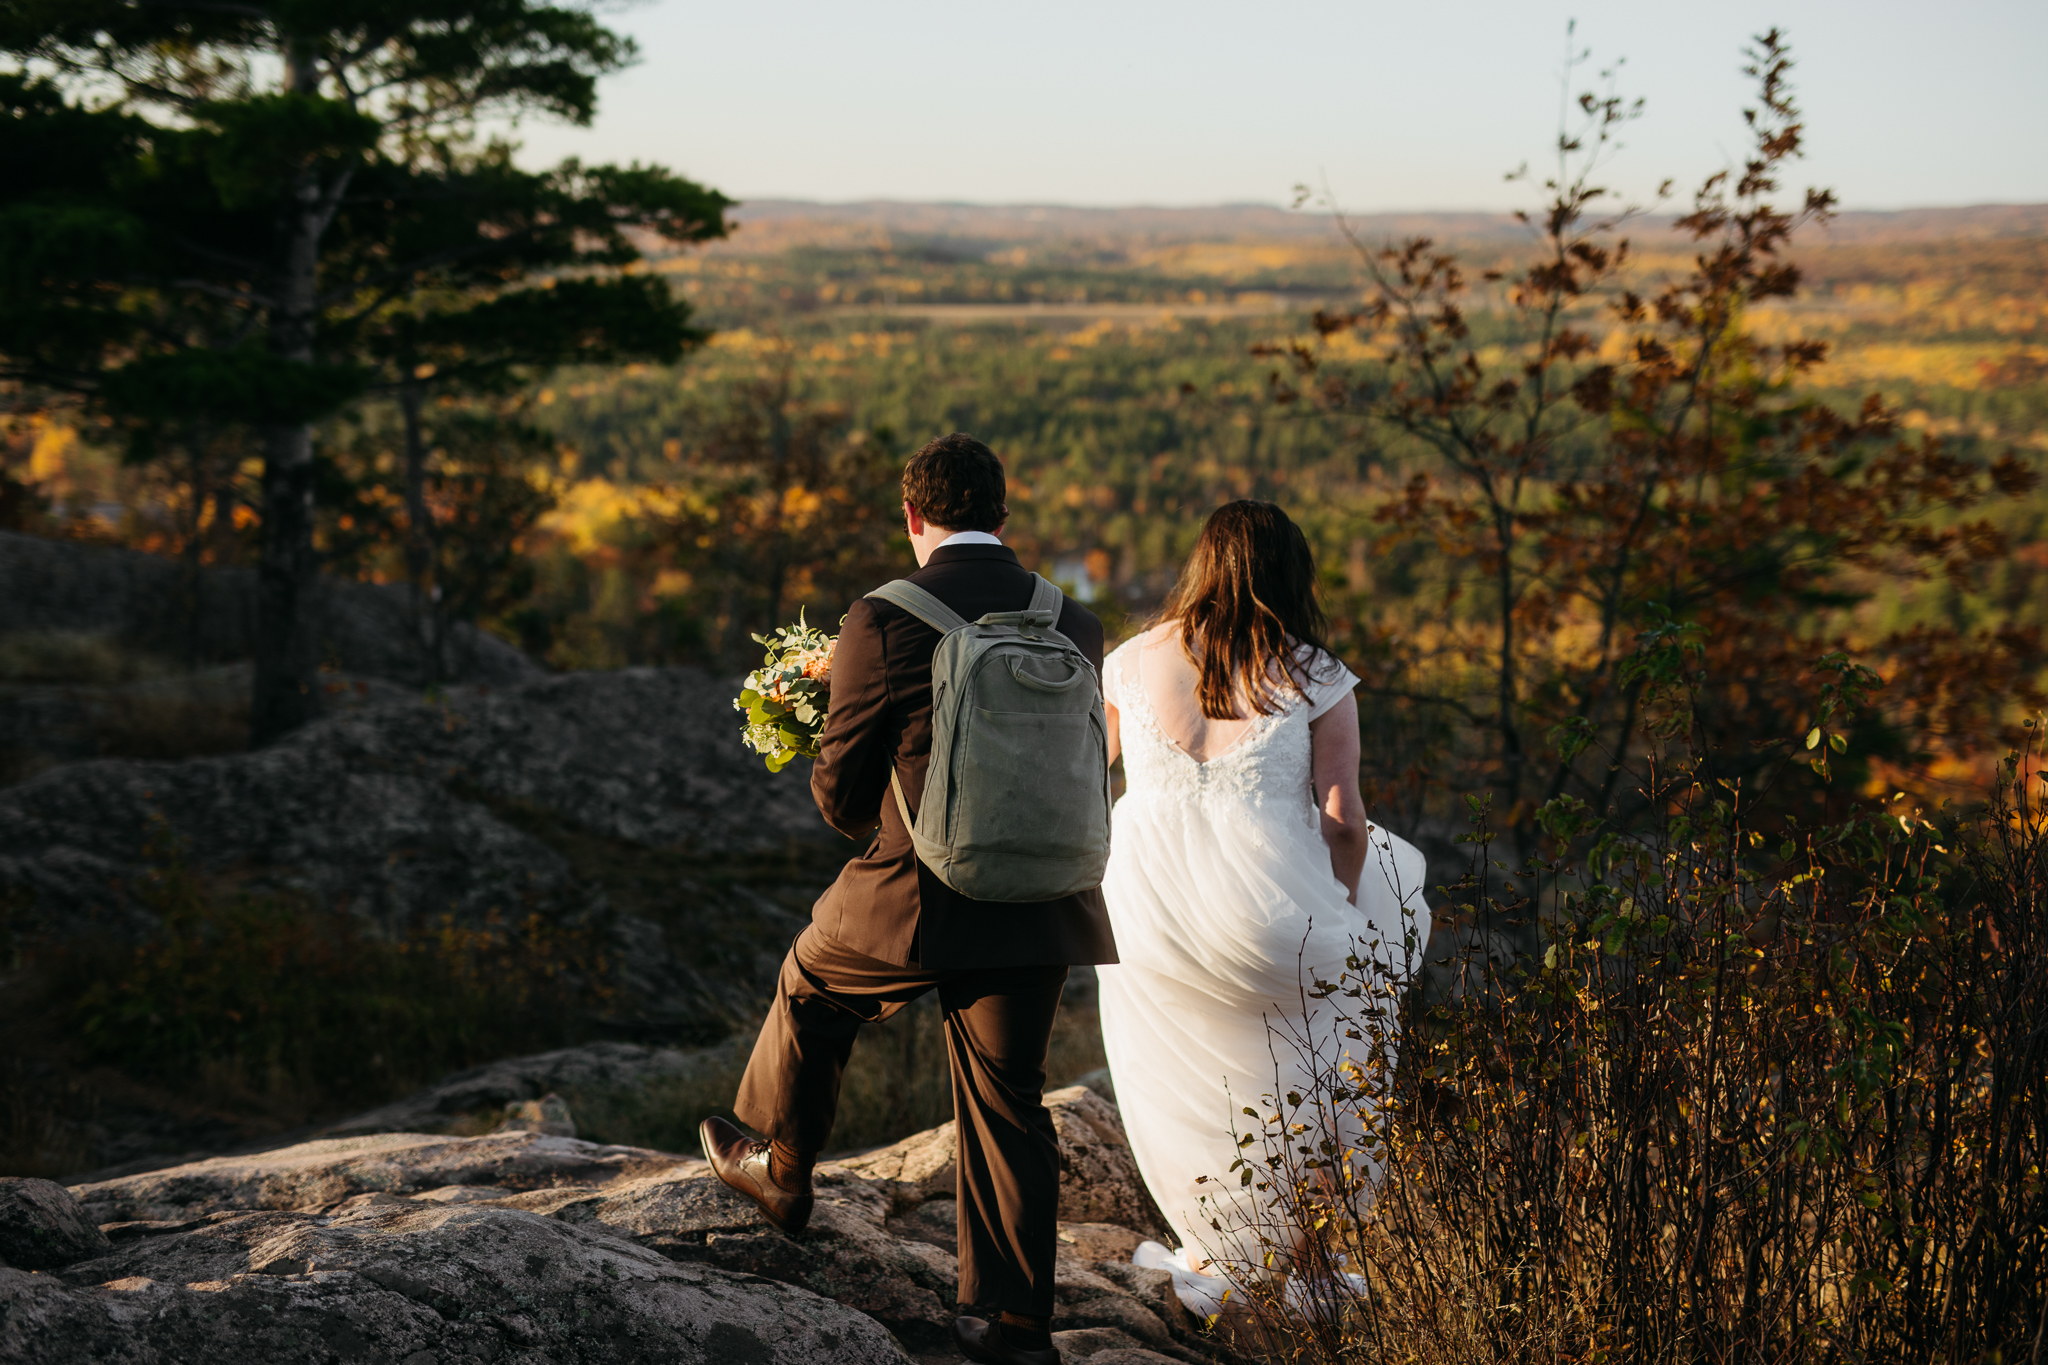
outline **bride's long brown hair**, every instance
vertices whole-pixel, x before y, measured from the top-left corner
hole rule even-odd
[[[1261,716],[1279,709],[1274,686],[1280,679],[1297,694],[1306,695],[1295,654],[1304,645],[1327,654],[1328,621],[1319,604],[1313,556],[1302,530],[1274,503],[1239,499],[1216,509],[1206,521],[1192,555],[1161,612],[1161,619],[1178,623],[1183,650],[1199,672],[1197,699],[1205,718],[1239,719],[1238,698],[1245,697]]]

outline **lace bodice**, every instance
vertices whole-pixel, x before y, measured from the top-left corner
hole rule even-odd
[[[1199,808],[1212,820],[1241,816],[1253,831],[1266,822],[1283,822],[1320,831],[1313,785],[1310,722],[1351,691],[1357,679],[1340,665],[1329,682],[1310,681],[1306,699],[1290,690],[1280,694],[1280,708],[1270,715],[1256,716],[1232,746],[1204,761],[1195,759],[1168,735],[1145,689],[1140,660],[1145,636],[1121,645],[1105,662],[1105,696],[1118,709],[1126,778],[1125,802],[1163,801]],[[1311,673],[1327,676],[1332,670],[1322,666]]]

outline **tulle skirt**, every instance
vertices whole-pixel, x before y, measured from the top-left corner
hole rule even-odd
[[[1424,859],[1411,844],[1376,829],[1355,907],[1335,878],[1312,810],[1279,818],[1232,803],[1172,801],[1131,793],[1116,806],[1113,851],[1103,885],[1121,962],[1099,969],[1101,1024],[1117,1101],[1140,1171],[1180,1242],[1226,1264],[1259,1260],[1257,1230],[1276,1231],[1273,1191],[1245,1184],[1233,1161],[1264,1156],[1271,1115],[1325,1130],[1362,1164],[1366,1121],[1358,1105],[1317,1106],[1316,1081],[1347,1061],[1390,1076],[1393,1060],[1392,1014],[1358,1040],[1343,1037],[1338,1017],[1373,1009],[1366,1000],[1316,998],[1315,982],[1337,982],[1351,956],[1381,964],[1367,975],[1407,974],[1419,960],[1430,926],[1422,898]]]

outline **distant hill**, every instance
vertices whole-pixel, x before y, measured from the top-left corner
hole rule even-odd
[[[1005,244],[1054,240],[1153,243],[1331,237],[1336,227],[1329,214],[1258,204],[1235,204],[1190,208],[1089,208],[1053,205],[989,205],[887,201],[828,203],[792,200],[760,200],[742,203],[733,215],[742,230],[710,250],[719,254],[770,254],[802,246],[837,248],[885,247],[904,240],[957,241],[984,250]],[[1843,212],[1825,229],[1819,240],[1836,245],[2048,236],[2048,204]],[[1509,242],[1529,231],[1507,213],[1421,213],[1361,214],[1347,220],[1366,241],[1425,236],[1448,242]],[[1639,234],[1676,221],[1670,214],[1642,220],[1633,230]]]

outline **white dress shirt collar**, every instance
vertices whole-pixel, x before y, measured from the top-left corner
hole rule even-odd
[[[953,533],[933,549],[945,548],[958,545],[1001,545],[1000,538],[992,533],[982,531],[968,530]]]

